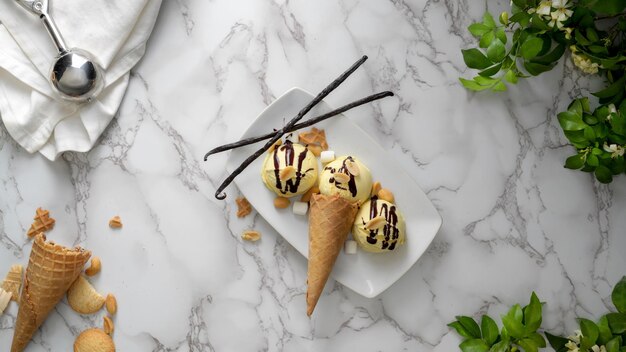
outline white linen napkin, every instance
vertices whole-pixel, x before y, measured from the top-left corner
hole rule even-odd
[[[85,104],[77,104],[55,98],[48,81],[49,70],[58,53],[56,48],[38,17],[27,11],[13,0],[0,0],[0,116],[12,137],[29,152],[33,153],[38,151],[50,160],[54,160],[64,151],[89,151],[117,112],[129,82],[130,70],[144,54],[147,40],[152,31],[162,0],[50,0],[49,10],[69,48],[79,48],[89,51],[104,70],[105,87],[96,98]]]

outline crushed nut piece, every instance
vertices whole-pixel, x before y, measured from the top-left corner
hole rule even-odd
[[[105,307],[109,314],[114,315],[116,314],[117,310],[117,301],[114,295],[110,293],[106,296],[105,301]]]
[[[113,322],[111,318],[107,316],[104,316],[103,319],[103,329],[106,334],[110,335],[112,334],[114,330],[114,326]]]
[[[237,215],[237,217],[242,218],[250,214],[252,210],[251,204],[248,201],[245,197],[240,197],[236,199],[236,203],[238,208]]]
[[[289,207],[290,203],[290,201],[288,198],[284,197],[276,197],[274,200],[274,205],[276,208],[283,209]]]
[[[288,166],[287,166],[280,171],[279,177],[281,181],[285,181],[290,179],[294,177],[296,175],[296,171],[297,171],[295,167],[291,165],[290,165]]]
[[[357,164],[351,160],[346,160],[345,164],[346,168],[350,174],[356,177],[357,176],[359,176],[360,172],[360,170]]]
[[[95,256],[91,258],[91,266],[85,270],[85,274],[90,277],[95,275],[99,273],[101,269],[101,261],[99,257]]]
[[[24,268],[20,265],[12,265],[10,269],[0,287],[4,290],[12,294],[11,299],[14,301],[18,302],[19,300],[20,289],[22,284],[23,277],[22,273]]]
[[[307,145],[316,145],[320,146],[324,150],[328,150],[329,147],[326,138],[325,131],[322,129],[318,129],[314,127],[308,132],[301,132],[299,135],[299,139],[300,143]]]
[[[364,226],[369,230],[373,230],[383,228],[386,223],[387,222],[385,217],[383,216],[378,216],[367,222],[368,223]]]
[[[34,221],[29,229],[27,233],[28,237],[32,238],[37,234],[41,232],[49,231],[54,227],[55,223],[55,219],[50,217],[49,211],[41,208],[37,208],[35,217],[33,219]]]
[[[317,194],[320,193],[320,190],[318,186],[313,186],[304,194],[302,195],[301,200],[303,202],[309,202],[313,194]]]
[[[119,216],[115,216],[109,220],[109,226],[112,228],[121,228],[123,225]]]
[[[261,236],[260,232],[251,230],[247,230],[246,232],[245,230],[241,236],[242,239],[248,241],[253,241],[251,242],[258,241],[261,237]]]
[[[387,201],[391,203],[393,203],[395,202],[395,198],[393,194],[390,190],[386,189],[382,189],[378,191],[377,195],[379,199]]]
[[[348,183],[350,180],[350,176],[344,173],[340,172],[336,172],[333,174],[333,178],[334,178],[336,182],[343,183]]]
[[[377,181],[372,186],[371,194],[370,196],[372,197],[378,194],[378,193],[381,189],[382,188],[381,183]]]

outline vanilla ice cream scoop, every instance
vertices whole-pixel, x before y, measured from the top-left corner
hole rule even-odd
[[[371,174],[368,168],[356,158],[352,156],[342,156],[329,163],[324,167],[320,177],[319,187],[322,194],[329,195],[337,194],[346,199],[360,204],[366,201],[370,196],[372,185],[372,179]]]
[[[352,230],[353,238],[362,249],[366,251],[378,253],[386,251],[392,251],[405,242],[405,222],[403,216],[397,209],[396,205],[387,201],[374,197],[369,201],[365,202],[360,208],[355,219]]]
[[[261,175],[263,181],[265,185],[279,196],[284,197],[291,197],[303,194],[315,184],[318,176],[318,163],[316,157],[304,146],[288,141],[268,153],[263,164]]]

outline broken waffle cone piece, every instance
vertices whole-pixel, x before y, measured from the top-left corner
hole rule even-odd
[[[120,217],[116,215],[109,220],[109,226],[112,228],[121,228],[123,225]]]
[[[309,215],[309,253],[307,286],[307,316],[311,315],[319,299],[337,258],[349,233],[358,209],[357,205],[337,195],[330,196],[319,194],[314,194],[311,199]]]
[[[85,264],[91,256],[91,252],[78,247],[70,249],[46,240],[44,234],[37,234],[34,239],[20,297],[20,304],[14,330],[11,352],[20,352],[24,350],[32,336],[45,320],[50,312],[62,298],[71,285],[80,274]]]
[[[6,291],[1,288],[0,289],[0,315],[2,314],[8,305],[10,303],[12,294],[11,293]]]
[[[250,214],[252,210],[251,204],[248,201],[245,197],[240,197],[236,199],[236,203],[238,208],[237,213],[237,217],[242,218]]]
[[[83,275],[80,275],[71,286],[67,292],[67,297],[70,307],[75,311],[82,314],[92,314],[101,309],[105,302],[105,297],[99,294],[95,289]]]
[[[319,145],[322,150],[328,150],[329,147],[326,138],[325,131],[322,129],[318,129],[314,127],[308,132],[301,132],[299,135],[299,143],[306,145]]]
[[[10,269],[0,287],[7,292],[11,293],[11,299],[19,302],[19,295],[23,277],[23,267],[20,265],[12,265]]]
[[[55,223],[55,219],[50,217],[49,211],[41,208],[36,209],[36,214],[33,220],[34,220],[29,229],[27,233],[28,237],[32,238],[37,234],[41,232],[49,231],[53,228]]]
[[[73,348],[74,352],[115,352],[115,345],[111,337],[104,331],[100,329],[95,328],[91,328],[82,332],[75,340]]]

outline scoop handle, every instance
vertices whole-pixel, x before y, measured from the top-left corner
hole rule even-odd
[[[48,11],[49,7],[49,0],[16,0],[17,3],[30,12],[38,16],[42,20],[43,24],[58,50],[60,54],[68,52],[67,46],[58,28]]]

